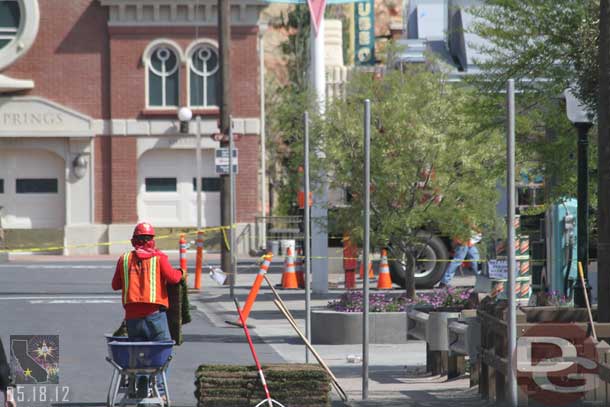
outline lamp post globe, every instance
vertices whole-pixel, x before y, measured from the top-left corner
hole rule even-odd
[[[177,113],[178,119],[180,122],[180,133],[185,134],[189,133],[189,122],[192,118],[193,115],[192,110],[187,107],[180,107]]]
[[[177,116],[178,114],[178,119],[182,122],[187,122],[191,120],[193,116],[193,114],[192,110],[187,107],[181,107],[178,111]]]

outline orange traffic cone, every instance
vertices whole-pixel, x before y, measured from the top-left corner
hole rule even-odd
[[[392,284],[387,256],[387,251],[383,248],[381,254],[381,259],[379,269],[378,280],[377,285],[377,289],[392,289]]]
[[[292,248],[288,247],[285,261],[284,270],[282,277],[282,289],[298,289],[298,284],[297,277],[295,269],[294,258],[292,252]]]
[[[298,248],[297,251],[297,256],[295,262],[295,266],[298,285],[299,288],[305,288],[305,281],[304,276],[305,270],[304,263],[303,252],[302,248]]]
[[[369,259],[369,272],[368,274],[369,280],[374,278],[374,273],[372,263]],[[360,264],[360,271],[359,278],[362,279],[364,278],[364,272],[363,261],[361,261]]]

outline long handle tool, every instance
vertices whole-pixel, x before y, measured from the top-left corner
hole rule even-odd
[[[276,306],[285,317],[298,335],[306,346],[311,352],[319,363],[322,368],[327,372],[336,391],[343,401],[348,401],[348,396],[340,385],[337,379],[330,369],[305,336],[298,327],[295,319],[287,308],[279,295],[266,275],[264,277],[271,289],[275,297],[274,303]]]
[[[586,304],[589,318],[594,339],[597,341],[597,337],[594,323],[590,304],[587,291],[586,283],[584,278],[584,274],[582,264],[581,262],[578,262],[578,268],[579,274],[583,288]]]
[[[234,299],[238,314],[248,342],[259,376],[265,392],[266,398],[256,405],[255,407],[258,407],[266,404],[271,407],[275,404],[281,407],[285,407],[282,404],[271,398],[265,378],[250,335],[248,327],[245,322],[243,315],[238,303],[237,299]]]

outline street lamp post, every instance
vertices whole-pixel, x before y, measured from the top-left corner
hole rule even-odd
[[[589,299],[591,288],[588,282],[588,251],[589,247],[588,222],[589,203],[588,192],[589,181],[588,172],[588,132],[592,126],[590,115],[583,105],[574,95],[569,88],[564,93],[566,101],[566,107],[568,119],[573,123],[577,130],[578,134],[577,160],[578,164],[577,193],[577,254],[578,262],[582,264],[585,283],[584,288],[581,279],[577,279],[574,288],[574,304],[578,307],[586,307],[584,291],[586,289]]]
[[[198,232],[202,227],[202,190],[201,169],[202,165],[201,148],[201,120],[200,116],[197,116],[196,121],[196,174],[197,212],[197,226]],[[188,107],[183,107],[178,110],[178,118],[180,122],[180,133],[189,133],[189,123],[193,115],[192,111]]]

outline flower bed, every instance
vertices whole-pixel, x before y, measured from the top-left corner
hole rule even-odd
[[[405,343],[407,335],[407,320],[405,312],[410,309],[416,309],[426,312],[454,312],[475,307],[471,289],[456,289],[450,288],[445,290],[440,289],[419,294],[416,300],[406,298],[404,293],[390,293],[382,292],[371,293],[369,297],[369,343]],[[361,343],[362,337],[362,325],[363,295],[361,291],[346,291],[339,299],[329,302],[326,310],[313,310],[312,315],[312,342],[316,344],[354,344]]]
[[[404,312],[408,306],[412,305],[416,309],[424,311],[459,311],[465,309],[472,309],[476,308],[476,302],[473,294],[473,290],[469,288],[461,289],[450,288],[446,289],[438,289],[428,292],[420,293],[415,300],[407,298],[404,293],[399,294],[393,293],[371,293],[369,297],[369,312]],[[363,295],[361,291],[346,291],[338,300],[330,301],[327,306],[329,309],[340,312],[363,312]]]

